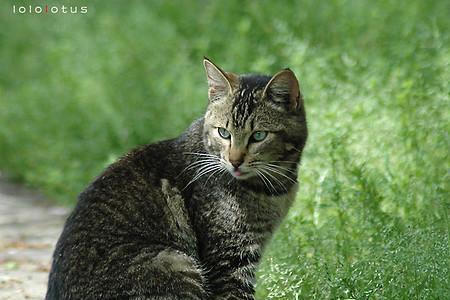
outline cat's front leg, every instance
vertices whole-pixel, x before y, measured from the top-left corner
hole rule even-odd
[[[213,295],[215,300],[231,300],[238,299],[253,300],[255,291],[254,287],[255,281],[255,271],[260,257],[259,252],[259,247],[253,245],[234,250],[234,255],[220,261],[211,282],[214,289]]]
[[[217,300],[239,300],[237,299],[253,300],[255,291],[254,288],[254,266],[246,266],[233,270],[228,274],[223,274],[223,277],[217,282],[215,284],[217,288],[214,294],[215,295],[214,299]]]

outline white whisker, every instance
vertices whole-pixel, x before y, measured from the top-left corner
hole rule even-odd
[[[197,167],[201,167],[207,164],[212,164],[217,162],[218,161],[207,159],[205,160],[200,160],[193,163],[186,168],[188,169],[192,169]]]
[[[187,166],[181,173],[185,172],[185,171],[193,169],[197,169],[193,177],[184,188],[185,189],[190,185],[204,176],[209,174],[208,179],[207,177],[206,183],[214,175],[221,172],[224,168],[224,160],[221,158],[215,155],[204,153],[189,152],[185,152],[184,154],[195,155],[199,157],[200,159],[193,162]]]
[[[255,170],[258,175],[262,180],[264,184],[270,192],[274,192],[275,194],[276,190],[275,188],[269,179],[264,175],[263,171],[256,168],[255,169]],[[271,187],[268,186],[270,185]],[[266,182],[267,180],[267,184]]]
[[[261,169],[259,170],[265,173],[265,174],[271,178],[273,178],[279,186],[283,188],[286,192],[288,191],[284,184],[275,176],[269,172],[270,171],[265,169]]]
[[[274,168],[266,165],[262,165],[262,167],[269,171],[276,173],[284,177],[289,180],[293,183],[296,184],[298,183],[297,180],[295,180],[285,174],[281,172],[275,168]]]
[[[265,165],[272,167],[277,168],[281,170],[286,171],[296,176],[298,176],[298,174],[292,170],[288,168],[280,166],[275,164],[268,163]]]
[[[203,156],[212,158],[217,159],[221,159],[216,155],[205,153],[189,152],[183,152],[183,154],[192,155],[199,156]]]
[[[208,159],[203,159],[195,161],[190,164],[183,169],[178,176],[179,176],[188,170],[190,170],[197,167],[201,167],[209,163],[215,163],[218,161],[216,160],[215,160],[207,158]]]
[[[223,171],[224,169],[222,165],[218,165],[217,168],[218,169],[216,169],[212,172],[211,173],[208,177],[205,182],[206,185],[207,183],[212,176]]]

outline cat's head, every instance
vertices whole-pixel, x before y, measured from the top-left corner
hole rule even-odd
[[[204,62],[208,83],[208,92],[209,102],[204,121],[204,142],[208,153],[220,159],[220,164],[235,178],[239,180],[253,180],[276,190],[296,180],[297,165],[307,137],[307,131],[303,101],[296,75],[289,69],[284,69],[272,76],[254,75],[238,75],[222,70],[205,57]]]

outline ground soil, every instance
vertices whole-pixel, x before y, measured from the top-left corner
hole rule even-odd
[[[0,174],[0,299],[4,300],[9,299],[13,300],[28,299],[43,299],[46,291],[48,274],[51,261],[51,255],[69,209],[56,205],[35,191],[25,188],[18,184],[13,183]]]

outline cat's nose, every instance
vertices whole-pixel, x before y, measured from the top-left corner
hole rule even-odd
[[[230,162],[235,169],[239,168],[239,166],[243,163],[243,159],[240,159],[236,160],[230,160]]]
[[[236,147],[231,147],[230,150],[229,154],[228,159],[231,165],[236,169],[238,169],[240,165],[244,162],[245,155],[245,151],[243,149]]]

